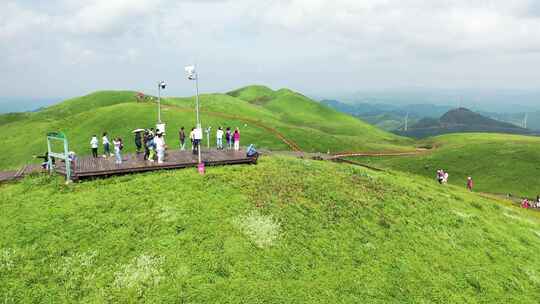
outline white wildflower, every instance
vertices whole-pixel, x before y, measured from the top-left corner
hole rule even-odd
[[[280,224],[274,220],[271,216],[266,216],[260,215],[255,212],[253,212],[245,216],[242,216],[236,219],[234,223],[257,247],[262,248],[269,247],[273,245],[278,238],[280,233]]]
[[[15,250],[7,248],[5,248],[0,250],[0,270],[9,270],[13,268],[15,264],[14,260],[15,258]]]
[[[123,266],[121,270],[115,274],[115,280],[114,284],[117,288],[124,289],[135,289],[140,296],[146,287],[152,287],[158,285],[162,278],[162,271],[161,266],[163,262],[163,258],[143,254],[135,259],[129,264]]]

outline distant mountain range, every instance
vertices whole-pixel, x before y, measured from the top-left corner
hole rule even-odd
[[[512,89],[439,89],[417,88],[404,89],[364,90],[353,93],[345,94],[339,94],[320,99],[336,99],[346,103],[355,104],[361,103],[401,105],[416,104],[450,105],[454,108],[461,107],[465,107],[477,111],[487,111],[501,113],[519,113],[540,111],[540,90]]]
[[[408,118],[408,123],[413,124],[425,117],[438,118],[452,108],[451,107],[438,105],[428,104],[395,105],[380,103],[373,104],[369,103],[361,103],[349,104],[334,100],[323,100],[321,103],[334,109],[357,117],[371,124],[388,131],[391,131],[403,128],[407,116]]]
[[[11,97],[0,97],[0,114],[4,113],[27,112],[34,112],[39,110],[47,106],[51,105],[63,99],[59,98],[33,98]]]
[[[397,105],[382,103],[367,103],[363,102],[350,104],[334,100],[322,100],[321,103],[342,112],[350,114],[380,128],[390,131],[400,130],[404,128],[406,117],[408,117],[408,126],[412,126],[424,119],[423,124],[430,121],[430,117],[432,123],[437,120],[447,112],[456,108],[448,105],[422,104]],[[522,127],[526,126],[528,129],[540,131],[540,111],[532,111],[499,113],[489,111],[474,111],[487,118],[511,124],[515,127]]]
[[[406,130],[395,131],[395,133],[405,136],[420,138],[450,133],[475,132],[506,133],[513,134],[534,135],[534,131],[514,125],[514,124],[499,121],[482,115],[465,108],[457,108],[449,111],[437,119],[431,118],[425,118],[420,120],[411,126]]]

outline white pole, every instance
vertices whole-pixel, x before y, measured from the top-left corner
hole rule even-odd
[[[202,136],[202,129],[200,121],[199,112],[199,97],[198,78],[198,73],[196,70],[195,75],[196,95],[196,118],[197,128],[199,128]],[[198,162],[199,164],[202,162],[201,151],[201,144],[199,140],[198,147]]]
[[[161,93],[160,94],[161,90],[161,82],[159,82],[158,85],[158,123],[161,124],[161,118],[160,103],[161,95],[160,97]]]

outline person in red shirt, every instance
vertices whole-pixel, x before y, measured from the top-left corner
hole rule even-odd
[[[473,183],[474,185],[472,178],[473,177],[468,177],[467,180],[467,188],[469,191],[473,191]]]

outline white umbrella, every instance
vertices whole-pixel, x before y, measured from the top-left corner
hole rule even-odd
[[[134,133],[138,133],[146,131],[144,130],[146,129],[142,129],[138,128],[140,129],[136,129],[131,132]]]

